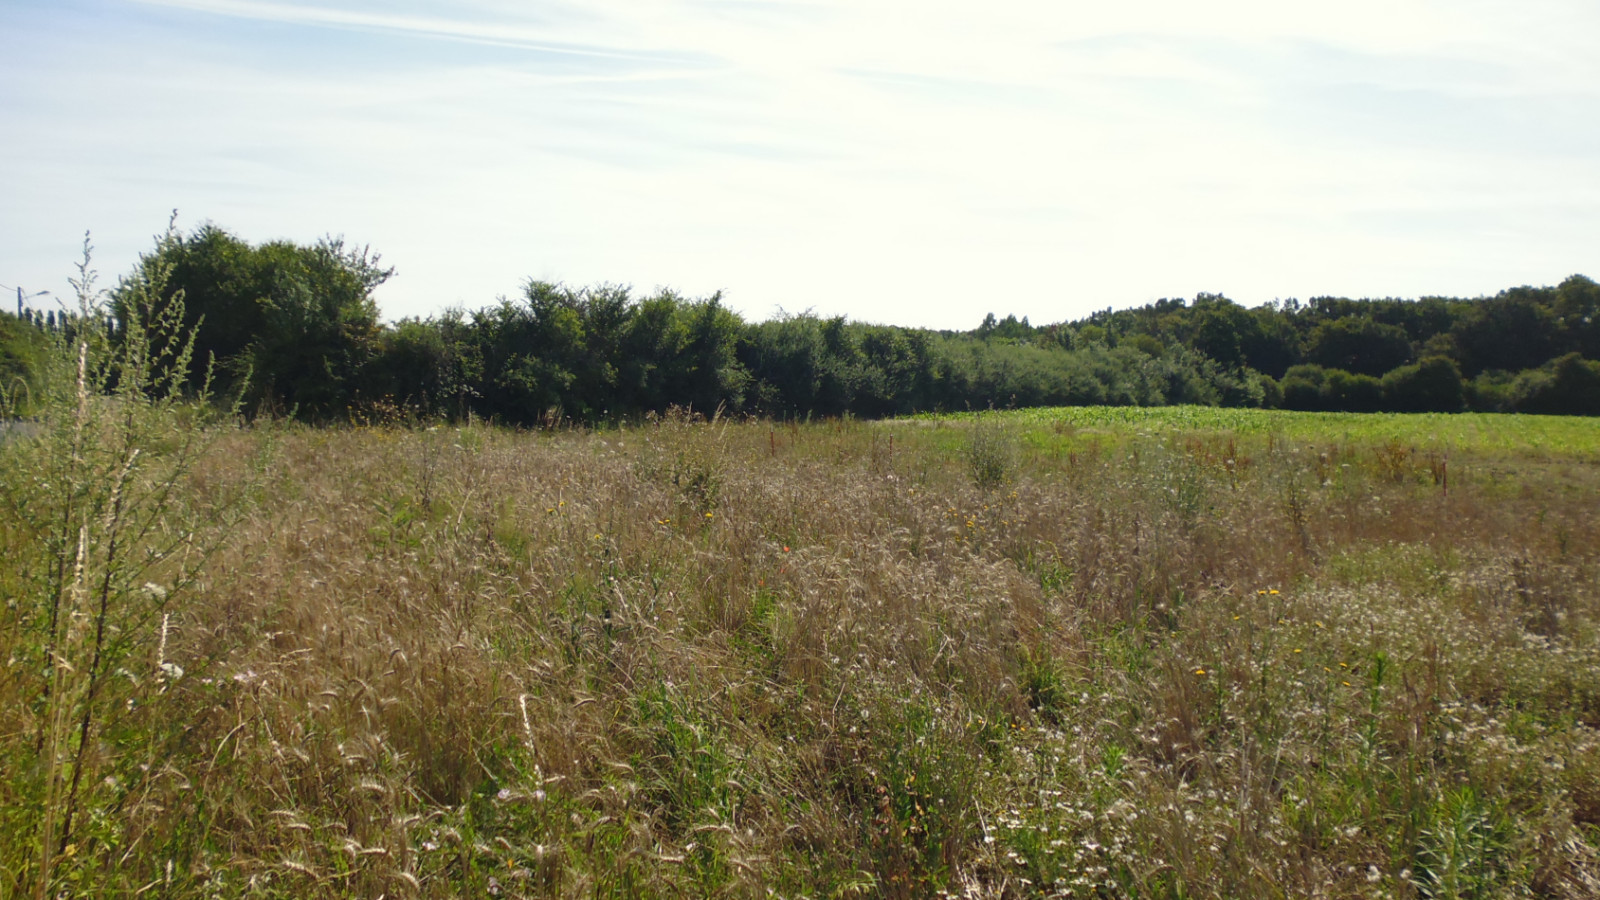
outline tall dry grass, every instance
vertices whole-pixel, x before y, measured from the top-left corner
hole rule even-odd
[[[96,802],[96,831],[74,847],[74,883],[87,893],[230,896],[1391,897],[1596,896],[1600,891],[1600,660],[1596,659],[1597,474],[1582,460],[1478,461],[1461,447],[1443,484],[1431,460],[1377,446],[1211,435],[1077,437],[1070,443],[985,432],[1002,469],[980,468],[958,426],[731,423],[674,415],[637,427],[597,432],[512,433],[483,427],[283,429],[223,434],[183,487],[198,503],[262,476],[240,463],[269,441],[272,455],[257,503],[169,615],[160,655],[183,671],[133,717],[119,752],[142,777]],[[1,737],[9,759],[24,757],[28,725],[15,719]],[[9,669],[0,708],[31,702]],[[159,756],[139,756],[142,735],[165,735]],[[7,556],[25,558],[24,534],[8,530]]]

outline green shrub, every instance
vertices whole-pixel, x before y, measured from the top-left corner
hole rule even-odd
[[[1337,369],[1327,371],[1327,378],[1322,389],[1324,409],[1353,412],[1371,412],[1380,409],[1383,403],[1383,389],[1378,379],[1370,375],[1352,373]]]
[[[974,424],[969,434],[966,454],[970,474],[975,485],[986,491],[995,490],[1006,482],[1015,467],[1017,451],[1014,439],[996,422],[981,416]]]
[[[1385,375],[1382,382],[1383,403],[1387,409],[1402,412],[1459,412],[1466,407],[1466,393],[1461,373],[1453,360],[1434,355],[1414,364],[1396,368]]]
[[[35,387],[35,373],[48,340],[44,333],[28,320],[7,314],[0,314],[0,395],[7,408],[7,415],[29,415],[31,406],[31,396]]]
[[[1540,369],[1525,373],[1513,387],[1513,406],[1519,412],[1564,415],[1600,415],[1600,363],[1584,359],[1576,352],[1552,360]]]
[[[1497,370],[1482,372],[1470,381],[1463,383],[1464,397],[1468,409],[1475,412],[1506,412],[1512,409],[1513,398],[1512,389],[1517,379],[1515,374]]]
[[[1306,364],[1294,366],[1288,369],[1280,383],[1283,407],[1292,410],[1312,411],[1324,409],[1324,400],[1322,391],[1328,373],[1320,366]]]
[[[1284,393],[1281,383],[1266,373],[1255,373],[1261,396],[1261,407],[1270,409],[1282,407],[1284,403]]]

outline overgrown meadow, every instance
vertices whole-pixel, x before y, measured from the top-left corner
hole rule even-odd
[[[4,442],[0,642],[0,895],[219,897],[1600,897],[1600,504],[1600,427],[1589,420],[1481,415],[1372,417],[1231,410],[1056,410],[874,423],[733,421],[679,412],[618,429],[515,431],[477,425],[240,426],[116,379],[96,394],[85,371],[36,431]]]

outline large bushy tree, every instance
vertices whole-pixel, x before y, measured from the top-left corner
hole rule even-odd
[[[529,282],[519,303],[508,300],[474,314],[459,333],[459,378],[479,414],[512,424],[532,424],[557,418],[591,421],[629,416],[679,405],[705,411],[741,409],[748,378],[736,355],[744,323],[721,303],[720,296],[690,301],[668,290],[638,302],[625,287],[609,285],[581,289],[539,281]]]
[[[340,238],[325,238],[309,246],[281,240],[254,246],[209,222],[191,234],[164,241],[140,260],[141,273],[162,265],[170,267],[169,289],[182,292],[186,326],[195,333],[195,369],[189,375],[191,386],[210,376],[221,393],[241,395],[252,408],[268,407],[319,420],[342,415],[359,399],[362,371],[377,350],[380,323],[371,292],[393,275],[368,248],[348,245]],[[125,320],[129,312],[123,299],[138,277],[125,279],[112,300],[117,316]]]
[[[1330,369],[1340,369],[1351,373],[1377,377],[1410,361],[1412,354],[1411,343],[1405,331],[1397,326],[1380,323],[1364,316],[1354,316],[1329,321],[1319,325],[1311,332],[1305,352],[1306,361]]]
[[[1540,366],[1557,354],[1560,346],[1556,317],[1544,290],[1524,287],[1510,290],[1471,306],[1463,317],[1456,322],[1451,332],[1462,371],[1469,377],[1488,370],[1518,371]]]

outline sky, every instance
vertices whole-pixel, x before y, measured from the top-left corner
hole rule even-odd
[[[1592,0],[1357,0],[1312,4],[1239,0],[990,0],[458,0],[0,0],[0,290],[52,291],[30,302],[42,309],[66,293],[87,230],[104,287],[129,270],[175,211],[184,232],[210,221],[251,242],[336,236],[377,250],[398,275],[375,294],[385,319],[486,306],[536,280],[713,293],[751,320],[805,311],[899,325],[971,329],[989,312],[1045,323],[1207,291],[1251,306],[1287,297],[1477,296],[1600,270],[1600,6]]]

